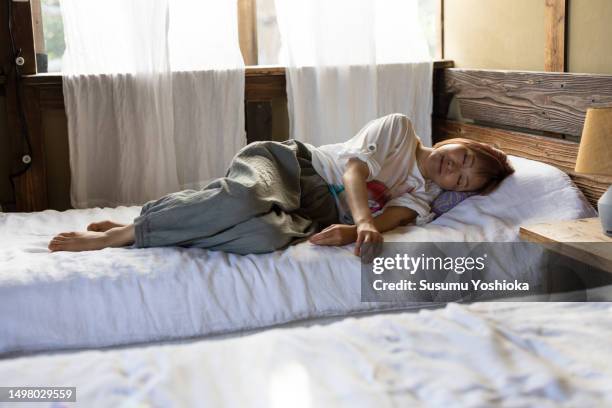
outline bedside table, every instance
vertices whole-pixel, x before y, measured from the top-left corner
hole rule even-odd
[[[519,235],[522,240],[530,242],[543,244],[546,248],[612,274],[612,238],[605,235],[602,230],[599,218],[589,218],[569,221],[537,224],[520,228]]]

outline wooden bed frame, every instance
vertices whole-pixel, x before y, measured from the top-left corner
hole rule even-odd
[[[577,74],[563,73],[476,70],[450,68],[436,71],[434,83],[434,109],[433,128],[434,142],[455,137],[467,138],[496,145],[507,153],[547,163],[559,168],[568,174],[593,205],[612,183],[612,178],[574,173],[574,169],[586,110],[590,107],[612,106],[612,75]],[[450,103],[453,97],[458,106],[462,121],[447,120]]]

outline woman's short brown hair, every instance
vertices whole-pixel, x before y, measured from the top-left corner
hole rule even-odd
[[[478,168],[478,174],[483,176],[488,180],[482,188],[478,190],[478,193],[484,195],[488,194],[495,190],[504,179],[515,171],[513,167],[510,163],[506,154],[499,149],[490,145],[472,140],[463,138],[455,138],[442,141],[434,145],[435,148],[451,144],[459,144],[464,146],[473,152],[480,160],[484,164]]]

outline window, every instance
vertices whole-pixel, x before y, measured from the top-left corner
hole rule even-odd
[[[440,0],[418,0],[420,18],[425,35],[428,41],[430,55],[434,58],[441,58],[441,56],[437,54],[439,40],[437,35],[438,27],[441,22],[438,14],[440,5]]]
[[[41,51],[47,54],[47,72],[61,72],[61,59],[65,49],[63,25],[59,0],[41,0],[42,24],[44,39],[44,47]],[[41,67],[39,63],[39,72]]]
[[[276,65],[280,63],[280,35],[276,18],[276,14],[274,0],[256,0],[257,22],[256,26],[257,32],[258,58],[258,65]]]
[[[256,1],[257,21],[256,27],[257,33],[258,61],[258,65],[271,65],[280,64],[280,58],[279,54],[281,45],[280,35],[277,21],[274,0],[251,0]],[[438,45],[437,30],[440,22],[438,16],[440,0],[418,0],[420,17],[426,38],[427,36],[430,53],[434,58],[442,57],[437,54]]]
[[[244,21],[239,21],[239,24],[249,25],[256,30],[256,37],[257,61],[258,65],[276,65],[280,63],[280,55],[281,41],[276,16],[274,0],[245,0],[249,2],[254,2],[256,7],[256,21],[254,25]],[[39,72],[61,72],[61,59],[65,49],[63,27],[60,4],[59,0],[35,0],[33,2],[40,1],[40,16],[44,40],[43,47],[37,46],[37,52],[47,54],[47,63],[39,63]],[[421,20],[428,40],[431,55],[439,57],[436,53],[438,40],[437,33],[439,21],[438,14],[438,5],[441,0],[418,0]],[[38,18],[35,12],[34,19]]]

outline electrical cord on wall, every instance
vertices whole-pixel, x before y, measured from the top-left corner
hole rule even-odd
[[[16,191],[14,179],[25,173],[30,169],[32,162],[32,147],[30,139],[22,101],[21,88],[20,84],[21,78],[21,72],[20,67],[24,65],[25,60],[22,56],[22,48],[17,49],[13,32],[12,9],[12,4],[13,0],[6,0],[8,5],[8,28],[10,40],[11,58],[11,66],[15,72],[15,83],[16,105],[21,136],[25,144],[25,150],[21,157],[22,165],[20,169],[10,174],[9,177],[15,203],[16,201]]]

